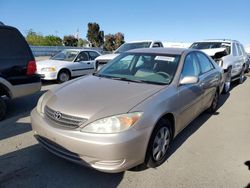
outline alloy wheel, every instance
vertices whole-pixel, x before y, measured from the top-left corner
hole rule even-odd
[[[166,127],[162,127],[157,133],[153,143],[152,151],[153,153],[153,158],[155,161],[159,161],[163,159],[165,156],[167,152],[170,142],[171,138],[169,129]]]

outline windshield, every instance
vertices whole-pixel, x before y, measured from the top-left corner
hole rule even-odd
[[[125,52],[129,50],[140,48],[149,48],[151,44],[151,42],[139,42],[135,43],[126,43],[119,47],[115,52],[116,53],[121,53]]]
[[[167,55],[136,53],[124,53],[113,60],[97,73],[96,76],[119,80],[135,82],[153,84],[170,84],[174,77],[177,67],[179,63],[180,57],[179,55]]]
[[[218,42],[196,42],[198,43],[193,43],[190,48],[197,49],[207,49],[222,48],[226,48],[229,54],[230,54],[231,50],[231,46],[230,43]]]
[[[52,57],[51,58],[52,60],[56,60],[69,61],[73,61],[79,52],[77,51],[68,50],[64,50],[60,52],[59,53]]]

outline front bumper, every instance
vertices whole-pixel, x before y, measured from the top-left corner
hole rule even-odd
[[[32,129],[37,140],[47,149],[51,152],[61,157],[76,163],[91,167],[101,171],[115,173],[124,171],[144,162],[147,145],[148,129],[138,130],[132,128],[124,132],[113,134],[98,134],[84,133],[77,130],[67,130],[55,125],[50,125],[48,120],[47,120],[34,109],[31,114]]]
[[[57,72],[38,72],[38,73],[40,76],[42,80],[56,80],[57,78]]]

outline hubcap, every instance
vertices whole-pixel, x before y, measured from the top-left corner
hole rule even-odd
[[[64,82],[67,81],[68,81],[69,77],[66,73],[61,73],[60,76],[60,80]]]
[[[168,128],[166,127],[162,127],[157,133],[155,139],[154,138],[153,149],[153,157],[155,161],[160,161],[165,155],[168,149],[170,141],[170,133]]]

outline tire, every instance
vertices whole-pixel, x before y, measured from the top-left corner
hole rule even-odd
[[[229,93],[231,86],[231,68],[232,67],[228,68],[228,71],[227,76],[225,80],[225,83],[223,89],[223,93],[225,94]]]
[[[1,96],[0,99],[0,121],[3,120],[6,114],[7,107],[6,106],[5,102],[2,98]]]
[[[216,91],[211,105],[208,109],[208,112],[212,114],[216,112],[218,107],[219,101],[219,93],[220,92]]]
[[[245,72],[245,73],[249,73],[249,65],[247,65]]]
[[[244,65],[240,74],[239,81],[238,79],[238,84],[242,84],[244,82],[245,76],[244,77],[245,69],[245,65]]]
[[[171,124],[169,120],[167,120],[163,119],[159,121],[154,129],[149,142],[145,159],[145,166],[149,167],[150,168],[154,168],[158,166],[159,166],[166,161],[169,147],[171,143],[172,139],[172,133]]]
[[[58,82],[61,83],[65,82],[69,80],[70,80],[70,75],[69,71],[65,70],[63,70],[59,72],[57,79]]]

